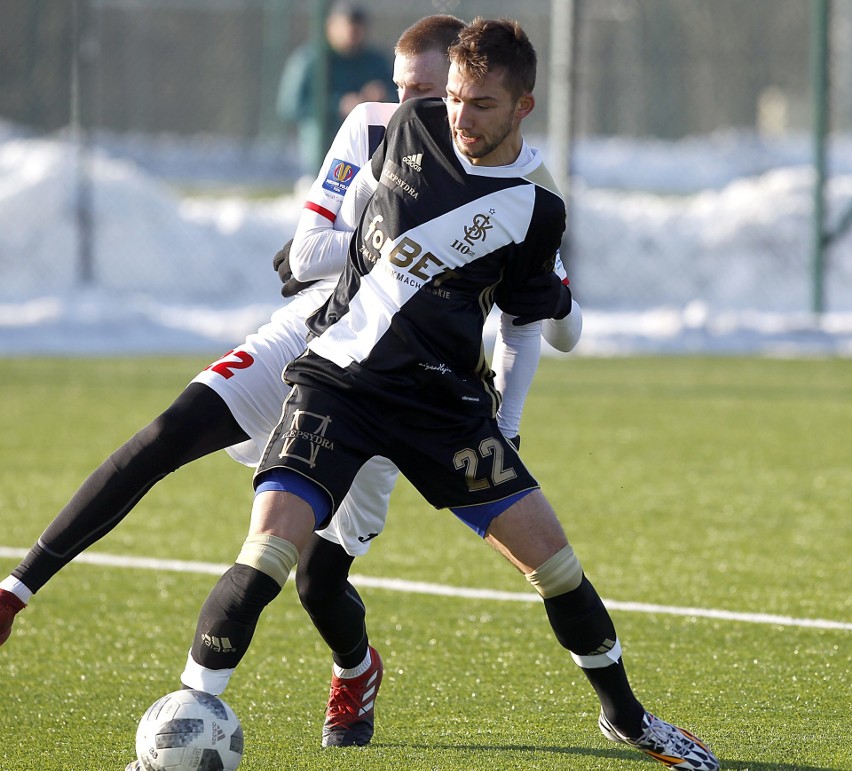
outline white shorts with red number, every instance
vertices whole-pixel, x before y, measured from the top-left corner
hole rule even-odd
[[[270,434],[280,419],[283,402],[291,388],[281,378],[285,366],[305,350],[307,330],[303,319],[324,301],[328,293],[323,286],[315,291],[303,291],[298,298],[274,314],[270,322],[246,338],[245,342],[220,358],[195,377],[192,382],[201,383],[213,389],[222,399],[250,439],[225,450],[236,460],[248,466],[257,466]],[[371,542],[384,528],[391,493],[398,474],[396,467],[385,458],[375,457],[359,471],[350,490],[327,528],[318,532],[321,536],[341,546],[352,556],[365,555]]]

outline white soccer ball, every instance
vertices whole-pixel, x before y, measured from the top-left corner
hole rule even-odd
[[[234,711],[220,698],[201,691],[183,689],[163,696],[147,709],[140,722],[136,734],[136,754],[145,771],[235,771],[242,758],[244,743],[242,727]]]

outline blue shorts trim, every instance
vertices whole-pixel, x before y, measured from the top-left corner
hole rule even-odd
[[[528,489],[514,494],[500,500],[468,506],[451,508],[452,512],[465,524],[475,531],[481,537],[485,537],[491,521],[509,508],[515,503],[533,491],[533,489]]]
[[[301,498],[311,506],[316,522],[316,528],[320,529],[326,525],[331,516],[331,502],[327,493],[317,484],[298,473],[285,468],[274,468],[260,474],[255,487],[255,496],[261,492],[272,491],[289,492]]]

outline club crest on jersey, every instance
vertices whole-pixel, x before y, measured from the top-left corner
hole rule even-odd
[[[472,224],[464,229],[465,234],[464,239],[468,244],[473,245],[474,241],[486,240],[487,231],[494,227],[490,222],[490,215],[495,212],[492,210],[487,214],[478,213],[474,216]]]
[[[485,241],[487,237],[487,231],[493,228],[491,221],[491,216],[495,214],[495,209],[490,209],[488,214],[478,213],[473,217],[472,225],[464,227],[464,235],[463,240],[455,239],[451,246],[462,254],[471,255],[475,255],[472,249],[476,241]]]
[[[339,159],[333,159],[330,164],[327,174],[322,186],[331,192],[344,195],[351,181],[361,168],[347,161]]]

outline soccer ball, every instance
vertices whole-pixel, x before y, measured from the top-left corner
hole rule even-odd
[[[141,719],[136,734],[136,752],[143,769],[147,771],[235,771],[241,760],[244,743],[242,727],[238,718],[231,708],[218,697],[201,691],[184,689],[167,694],[150,706]]]

